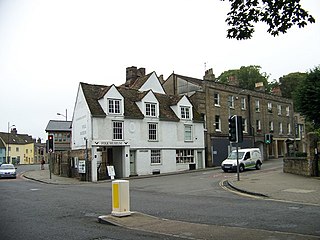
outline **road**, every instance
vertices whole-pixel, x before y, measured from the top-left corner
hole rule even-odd
[[[298,204],[268,201],[241,196],[222,189],[219,184],[224,179],[234,177],[234,173],[223,173],[220,169],[173,175],[136,179],[130,179],[130,194],[131,210],[140,212],[164,218],[199,223],[226,226],[240,227],[241,231],[248,229],[259,229],[305,235],[320,236],[320,231],[318,223],[320,212],[320,207]],[[70,185],[53,185],[40,183],[25,179],[19,175],[17,179],[0,179],[1,223],[0,227],[1,239],[22,239],[26,240],[37,239],[179,239],[177,238],[130,230],[108,225],[103,225],[96,222],[99,215],[111,214],[111,182],[92,184]],[[262,171],[270,171],[275,168],[281,167],[281,162],[277,161],[264,162]],[[40,166],[18,166],[18,172],[22,172]],[[245,171],[240,177],[246,174],[259,174],[260,171]]]

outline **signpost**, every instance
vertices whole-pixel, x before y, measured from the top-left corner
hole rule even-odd
[[[230,143],[232,142],[236,143],[236,147],[237,163],[237,180],[240,181],[239,168],[238,146],[238,142],[239,143],[243,142],[243,129],[242,118],[241,116],[233,115],[229,117],[229,139]]]

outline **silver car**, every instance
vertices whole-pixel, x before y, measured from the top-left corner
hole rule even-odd
[[[12,164],[2,164],[0,167],[0,178],[16,178],[16,169],[14,165]]]

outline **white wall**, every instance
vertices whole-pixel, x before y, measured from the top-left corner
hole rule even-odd
[[[78,149],[84,149],[85,147],[85,142],[84,138],[90,139],[91,137],[91,115],[82,90],[80,86],[79,84],[79,86],[75,106],[72,123],[72,139],[71,146],[73,150]]]
[[[160,83],[158,78],[157,77],[155,72],[153,72],[147,81],[143,84],[139,90],[142,91],[147,91],[151,89],[154,92],[158,93],[165,94],[165,93],[161,84]]]

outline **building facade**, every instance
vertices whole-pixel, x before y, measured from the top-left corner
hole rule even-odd
[[[91,181],[97,181],[103,174],[107,174],[107,166],[114,166],[116,177],[120,178],[137,175],[143,175],[174,172],[201,168],[205,168],[205,150],[203,121],[187,96],[171,96],[166,94],[155,72],[146,75],[144,68],[129,67],[125,84],[117,87],[113,85],[109,86],[80,83],[77,95],[72,124],[72,151],[87,150],[87,159],[77,159],[76,163],[86,160],[91,171]]]
[[[216,82],[211,69],[206,72],[204,80],[189,77],[172,73],[162,85],[168,94],[181,95],[188,95],[197,110],[202,115],[205,120],[205,134],[207,166],[219,166],[227,156],[231,149],[235,149],[235,144],[230,144],[228,139],[229,129],[228,116],[237,115],[242,116],[243,123],[244,141],[238,144],[242,148],[249,147],[259,147],[265,159],[282,157],[287,153],[286,140],[295,138],[293,104],[292,100],[284,98],[276,94],[269,94],[265,93],[264,89],[258,86],[255,91],[251,90],[243,89],[237,86],[236,78],[231,80],[230,84],[224,84]],[[271,134],[273,137],[271,144],[265,144],[265,134]]]
[[[19,164],[33,164],[34,162],[34,148],[35,140],[30,136],[26,134],[18,134],[16,128],[14,128],[8,133],[0,132],[0,138],[3,143],[4,143],[5,147],[5,158],[2,159],[2,162],[6,161],[6,163]]]
[[[54,145],[55,151],[66,151],[71,150],[71,132],[72,134],[71,127],[71,121],[51,120],[50,120],[45,130],[48,135],[53,135],[54,137]]]

